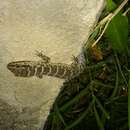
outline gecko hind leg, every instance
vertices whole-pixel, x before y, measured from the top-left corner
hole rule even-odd
[[[71,65],[73,67],[77,67],[79,63],[78,62],[78,58],[72,55],[72,59],[73,61]]]
[[[78,64],[79,63],[78,58],[73,55],[72,54],[72,59],[75,64]]]
[[[82,72],[83,68],[83,67],[79,62],[79,61],[78,57],[76,57],[72,55],[72,57],[73,61],[71,65],[72,69],[74,69],[74,71],[78,74]]]
[[[43,61],[46,63],[49,63],[50,61],[50,57],[47,56],[42,53],[42,51],[36,51],[36,56],[40,57],[42,60]]]

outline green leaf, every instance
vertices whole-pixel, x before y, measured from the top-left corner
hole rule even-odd
[[[114,0],[107,0],[107,3],[106,8],[108,12],[110,12],[114,10],[117,6],[113,1]]]
[[[126,50],[128,43],[128,19],[125,15],[124,17],[121,13],[119,14],[113,18],[109,24],[107,29],[106,32],[106,37],[111,41],[113,49],[117,52],[126,52]]]
[[[130,11],[128,14],[128,20],[130,24]]]

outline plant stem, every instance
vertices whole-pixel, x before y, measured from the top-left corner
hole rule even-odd
[[[102,25],[104,21],[104,24],[106,24],[104,28],[102,32],[98,38],[92,45],[93,48],[99,41],[102,37],[106,30],[108,26],[111,21],[121,10],[128,2],[128,0],[124,0],[120,5],[114,12],[115,13],[111,13],[102,20],[98,26],[102,26]],[[106,22],[107,22],[108,23],[106,23]]]

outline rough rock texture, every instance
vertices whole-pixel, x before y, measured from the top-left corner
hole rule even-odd
[[[100,14],[103,7],[104,0],[0,0],[0,100],[0,130],[36,130],[42,127],[45,121],[49,111],[50,107],[58,93],[61,86],[64,80],[59,79],[45,76],[42,80],[35,77],[31,78],[18,78],[14,76],[11,72],[7,70],[6,66],[9,62],[17,60],[40,60],[35,54],[35,50],[43,51],[44,54],[50,56],[53,62],[61,62],[68,63],[72,62],[72,55],[76,56],[80,53],[82,45],[87,39],[90,31],[96,20]]]

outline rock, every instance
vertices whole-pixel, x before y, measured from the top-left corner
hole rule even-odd
[[[82,46],[87,39],[93,26],[96,22],[104,6],[104,0],[51,0],[31,0],[29,1],[25,0],[19,1],[21,0],[0,0],[0,11],[0,116],[0,129],[5,130],[34,130],[42,128],[45,121],[48,115],[50,109],[64,81],[57,78],[44,76],[42,80],[35,77],[31,78],[19,78],[14,76],[6,67],[9,62],[17,60],[40,60],[35,54],[35,50],[42,51],[47,56],[51,57],[52,62],[60,62],[68,64],[72,62],[72,55],[77,56],[81,51]]]

